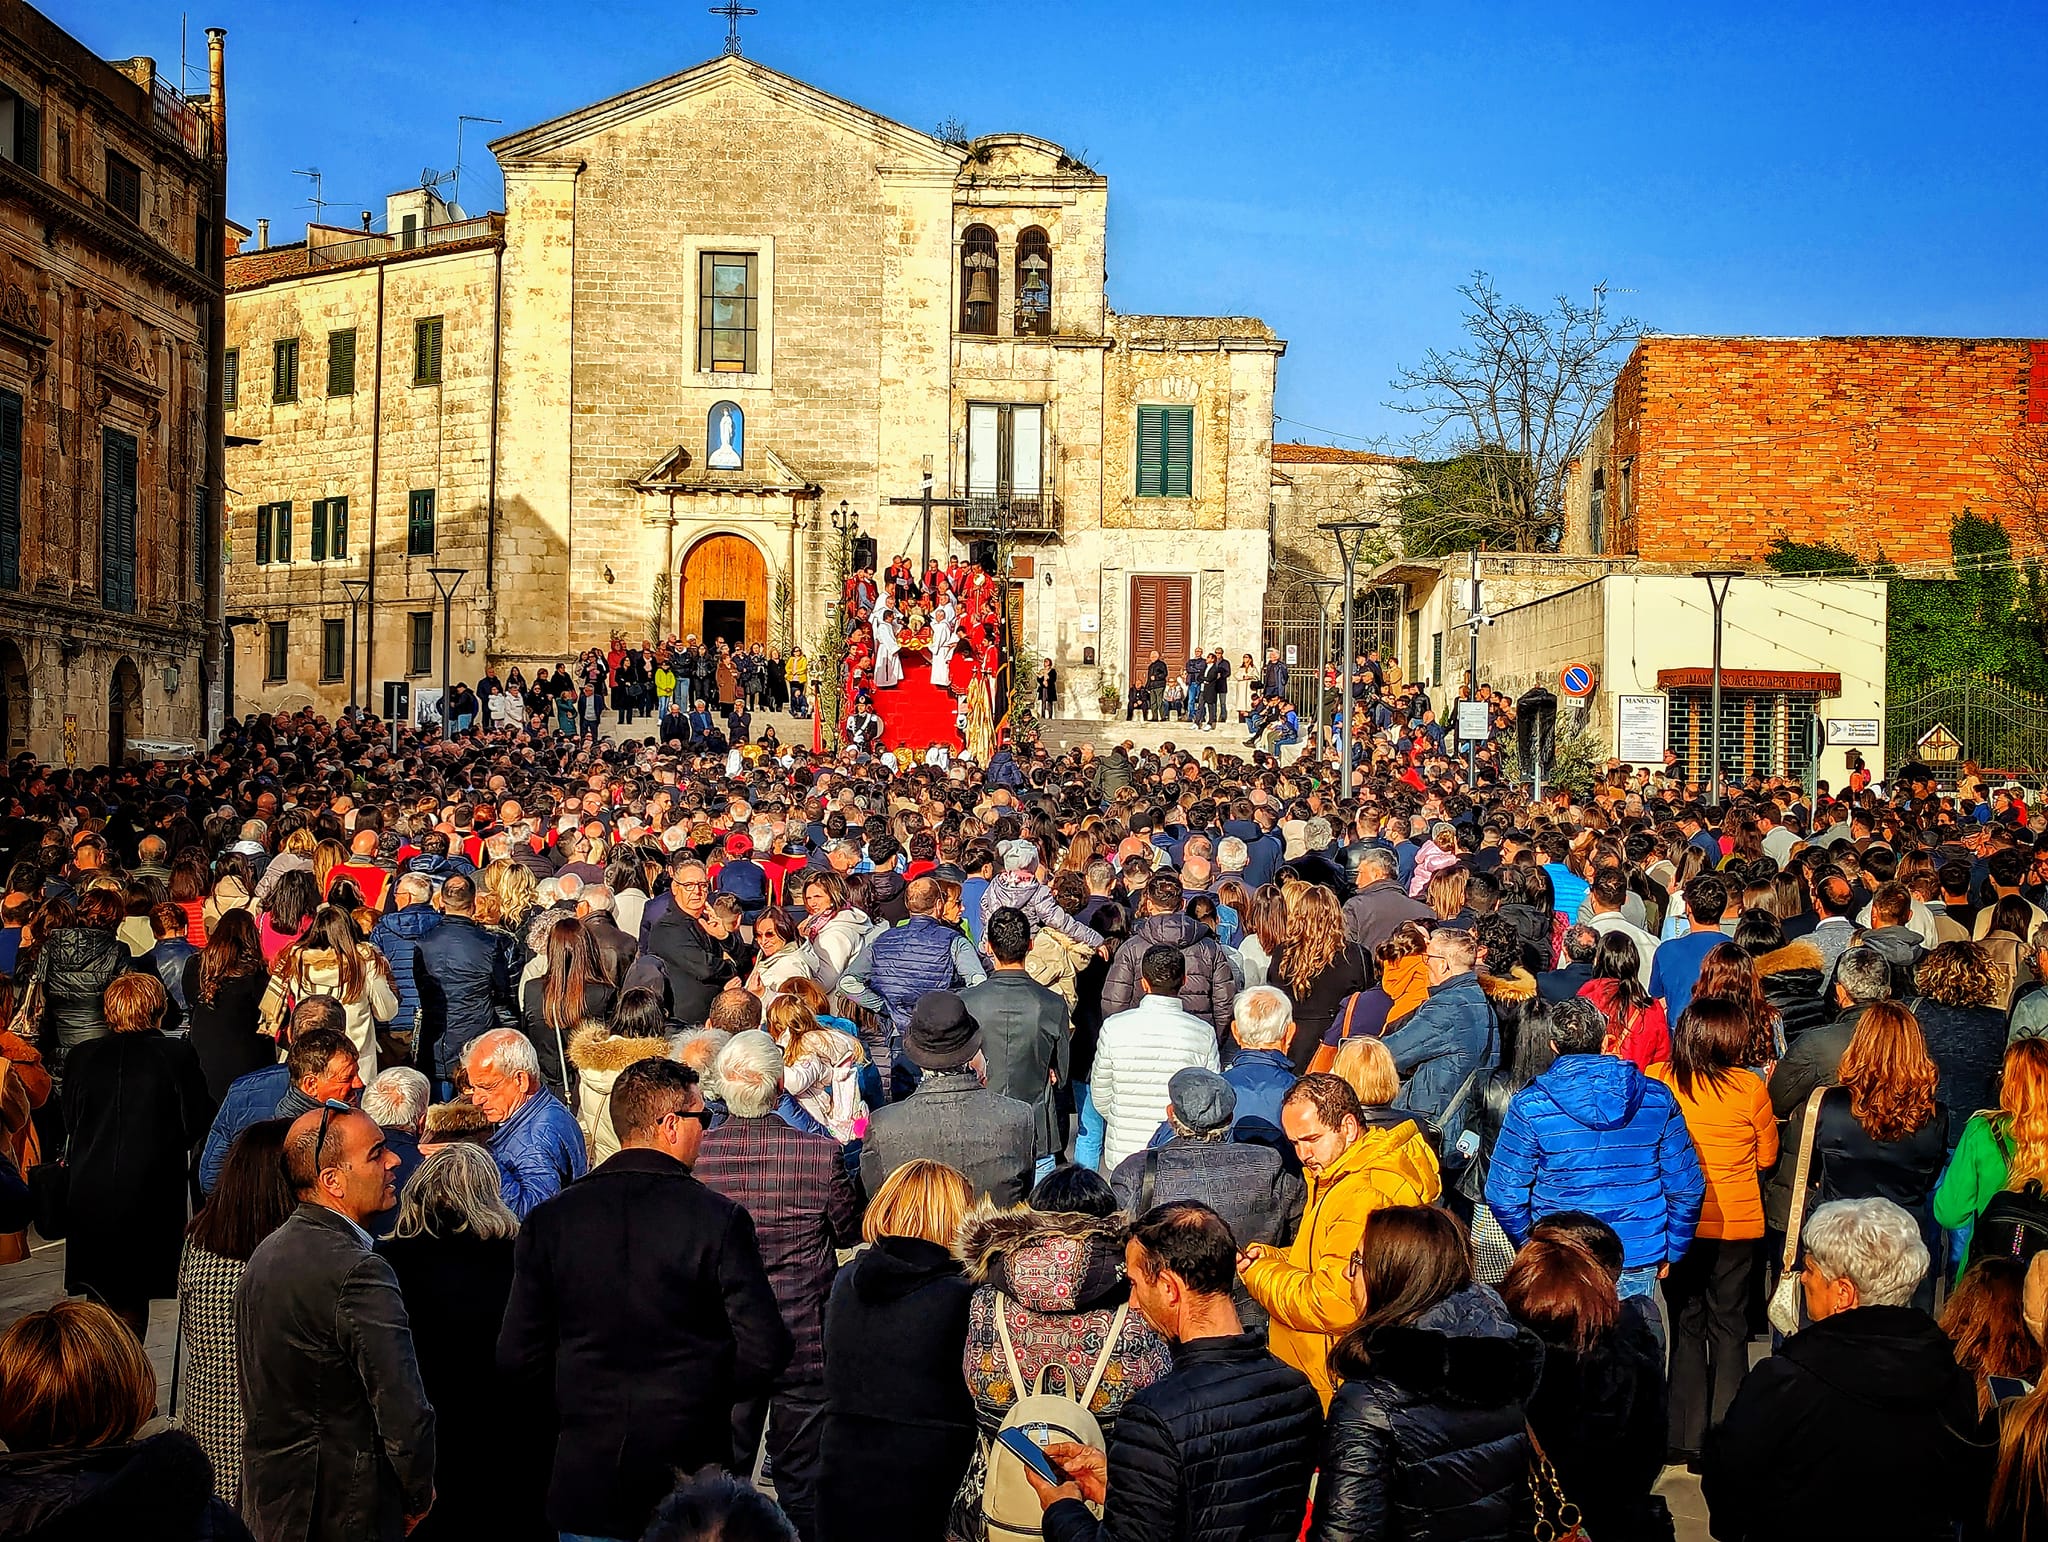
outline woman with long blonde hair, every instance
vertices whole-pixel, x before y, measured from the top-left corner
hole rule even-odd
[[[528,919],[540,906],[536,880],[529,869],[509,859],[499,859],[485,868],[480,881],[484,891],[496,897],[499,905],[499,925],[516,935],[522,930]]]
[[[1323,885],[1302,885],[1288,901],[1286,937],[1268,969],[1268,982],[1284,989],[1294,1006],[1295,1034],[1287,1050],[1297,1072],[1305,1071],[1345,997],[1368,988],[1371,977],[1370,962],[1362,948],[1345,937],[1341,906],[1332,891]]]
[[[332,873],[336,867],[343,865],[348,859],[348,851],[338,840],[320,840],[316,845],[313,856],[315,881],[321,895],[325,897],[328,893]]]
[[[1453,868],[1437,875],[1428,884],[1425,900],[1439,920],[1448,921],[1464,910],[1468,874],[1464,868]]]
[[[1941,1226],[1953,1231],[1974,1225],[1996,1194],[2035,1179],[2048,1181],[2048,1039],[2026,1038],[2012,1044],[2005,1053],[1996,1109],[1977,1111],[1968,1121],[1933,1196],[1933,1217]]]

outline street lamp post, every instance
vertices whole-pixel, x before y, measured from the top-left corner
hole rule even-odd
[[[1709,729],[1709,798],[1718,805],[1722,796],[1722,778],[1720,733],[1722,696],[1723,618],[1724,605],[1732,579],[1741,575],[1739,570],[1698,570],[1694,576],[1704,579],[1709,589],[1713,616],[1712,659]]]
[[[1356,569],[1367,535],[1380,529],[1380,520],[1346,520],[1323,523],[1317,527],[1330,533],[1338,546],[1344,569],[1343,657],[1340,663],[1340,702],[1342,710],[1340,745],[1339,798],[1348,794],[1351,780],[1355,714],[1352,672],[1356,602]]]
[[[849,704],[843,699],[844,661],[840,651],[846,640],[848,616],[846,586],[851,570],[851,546],[860,529],[859,515],[843,498],[828,517],[831,527],[839,539],[840,562],[836,571],[841,583],[841,593],[833,601],[830,613],[835,632],[831,657],[841,660],[833,679],[816,681],[818,720],[822,722],[824,705],[830,704],[835,725],[841,721]]]
[[[359,705],[357,660],[358,618],[359,608],[369,594],[370,584],[366,579],[343,579],[341,583],[350,606],[349,647],[350,651],[349,674],[350,704],[353,709]]]
[[[452,717],[450,701],[450,671],[452,640],[452,599],[469,570],[450,567],[430,567],[428,571],[441,598],[443,607],[441,694],[440,707],[444,742],[452,739]]]

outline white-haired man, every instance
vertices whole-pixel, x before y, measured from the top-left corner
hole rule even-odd
[[[494,1127],[489,1147],[500,1171],[502,1196],[522,1221],[533,1209],[586,1171],[587,1159],[584,1137],[572,1114],[543,1083],[536,1052],[525,1035],[514,1029],[493,1029],[469,1043],[463,1057],[471,1101],[483,1110]]]
[[[363,1093],[361,1107],[383,1130],[387,1149],[398,1156],[399,1164],[392,1173],[394,1191],[401,1196],[407,1181],[423,1160],[419,1140],[432,1093],[426,1076],[412,1067],[391,1067],[383,1070]],[[374,1236],[388,1235],[397,1215],[396,1207],[375,1217],[367,1226]]]
[[[1285,1146],[1280,1117],[1281,1103],[1298,1078],[1287,1051],[1294,1032],[1294,1012],[1288,996],[1277,987],[1261,985],[1239,992],[1233,1004],[1231,1035],[1238,1048],[1222,1075],[1235,1091],[1237,1138],[1253,1137],[1265,1142]]]
[[[751,1030],[734,1035],[717,1054],[712,1077],[725,1099],[727,1119],[704,1136],[692,1173],[700,1182],[744,1207],[752,1220],[784,1324],[794,1338],[795,1352],[769,1395],[746,1400],[734,1407],[734,1471],[750,1471],[765,1428],[779,1499],[804,1539],[816,1538],[818,1478],[824,1399],[822,1343],[825,1309],[836,1272],[836,1250],[858,1245],[861,1203],[835,1138],[798,1129],[777,1114],[785,1068],[781,1051],[766,1032]]]
[[[1703,1489],[1715,1536],[1752,1542],[1811,1537],[1931,1537],[1952,1535],[1961,1521],[1982,1520],[1983,1489],[1966,1436],[1978,1425],[1975,1376],[1957,1365],[1953,1345],[1931,1317],[1910,1303],[1931,1262],[1916,1219],[1886,1199],[1832,1201],[1815,1209],[1803,1227],[1804,1263],[1800,1278],[1808,1324],[1747,1373],[1723,1421],[1708,1432],[1702,1462]]]

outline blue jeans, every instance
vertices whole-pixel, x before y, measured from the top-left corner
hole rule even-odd
[[[1079,1128],[1075,1140],[1074,1161],[1076,1165],[1093,1170],[1099,1167],[1103,1155],[1106,1136],[1106,1121],[1094,1105],[1089,1086],[1084,1083],[1075,1083],[1074,1088]]]
[[[1658,1300],[1658,1265],[1645,1265],[1632,1268],[1625,1268],[1618,1283],[1618,1297],[1623,1300],[1641,1298],[1645,1301],[1647,1323],[1653,1334],[1661,1356],[1667,1349],[1665,1326]]]

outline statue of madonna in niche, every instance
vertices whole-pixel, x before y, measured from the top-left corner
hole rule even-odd
[[[707,465],[716,470],[738,470],[743,466],[744,444],[744,416],[737,403],[727,400],[716,403],[710,410],[707,421]]]

